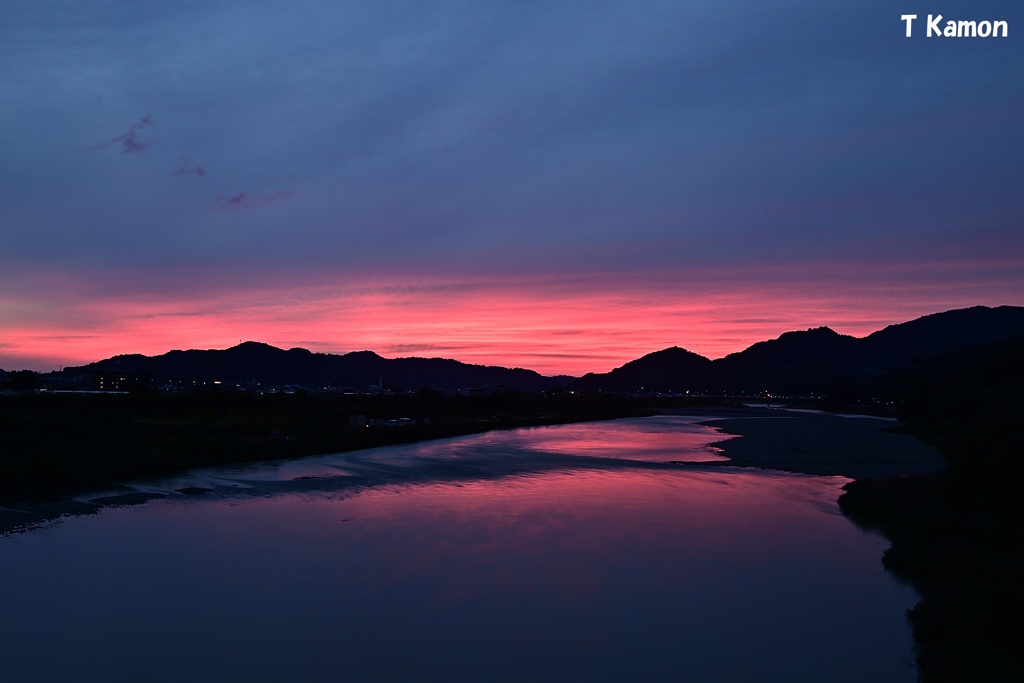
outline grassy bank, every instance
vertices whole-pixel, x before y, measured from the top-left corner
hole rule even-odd
[[[0,396],[0,506],[48,500],[110,486],[123,481],[175,473],[198,467],[249,461],[283,459],[454,436],[494,429],[625,417],[647,413],[629,400],[588,398],[571,395],[555,396],[508,394],[482,397],[443,396],[431,393],[394,396],[350,396],[210,394],[58,394],[36,393]],[[350,423],[358,415],[384,424],[367,427]],[[400,426],[387,421],[409,419]]]

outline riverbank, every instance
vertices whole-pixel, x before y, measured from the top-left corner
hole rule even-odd
[[[89,505],[70,500],[73,496],[116,487],[121,482],[174,474],[197,468],[253,461],[281,460],[456,436],[492,430],[638,416],[651,413],[629,399],[585,397],[507,394],[475,397],[447,396],[426,392],[414,395],[350,396],[207,394],[146,394],[136,395],[50,394],[44,393],[0,396],[0,433],[4,442],[0,457],[0,529],[70,513],[89,512]]]
[[[1008,683],[1024,680],[1024,653],[1019,646],[1024,633],[1024,504],[1019,489],[1021,470],[1020,455],[1024,450],[1020,425],[970,421],[916,424],[921,436],[943,444],[951,465],[939,474],[883,479],[862,479],[847,484],[839,502],[841,510],[860,526],[880,531],[893,543],[882,558],[887,570],[916,587],[922,599],[907,615],[917,644],[917,666],[921,683],[937,683],[969,681]]]
[[[853,478],[838,501],[841,511],[859,526],[883,533],[892,543],[881,559],[888,572],[915,587],[921,599],[906,615],[915,639],[918,679],[924,683],[976,681],[994,683],[1024,681],[1024,658],[1018,645],[1024,633],[1024,591],[1019,582],[1024,573],[1024,501],[1018,492],[1024,439],[1012,404],[992,405],[990,412],[976,410],[985,403],[972,395],[953,410],[914,414],[912,423],[899,425],[882,420],[815,415],[739,417],[705,422],[733,437],[714,445],[731,460],[724,464],[820,475],[838,475]]]

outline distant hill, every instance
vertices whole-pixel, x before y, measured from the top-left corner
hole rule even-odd
[[[574,390],[584,391],[635,392],[646,391],[712,393],[743,391],[770,391],[776,393],[800,393],[824,390],[838,381],[870,382],[890,372],[911,367],[915,363],[938,355],[1024,333],[1024,308],[1006,306],[991,308],[978,306],[925,316],[908,322],[890,326],[863,338],[842,335],[826,327],[785,333],[776,339],[756,343],[743,351],[713,361],[677,347],[652,353],[606,373],[586,375],[572,385]]]
[[[588,391],[634,392],[641,391],[678,391],[704,385],[712,376],[713,361],[703,356],[678,347],[671,347],[639,358],[609,372],[601,374],[589,373],[572,384],[573,390]]]
[[[226,384],[283,386],[287,385],[349,387],[361,389],[380,384],[388,390],[417,390],[423,388],[454,390],[497,385],[524,392],[536,392],[556,388],[566,383],[566,378],[545,377],[531,370],[467,364],[455,360],[434,358],[408,358],[386,359],[371,351],[359,351],[340,355],[316,353],[300,348],[285,350],[264,343],[246,342],[224,350],[176,350],[157,356],[121,355],[83,366],[64,368],[65,377],[100,371],[148,374],[156,385],[172,384],[186,387],[190,382],[211,384],[216,381]]]
[[[826,327],[784,333],[776,339],[759,342],[742,351],[714,361],[679,347],[653,352],[606,373],[590,373],[575,381],[568,377],[545,377],[531,370],[475,365],[439,358],[384,358],[369,350],[338,355],[315,353],[299,348],[285,350],[258,342],[246,342],[225,350],[176,350],[157,356],[121,355],[84,366],[66,368],[61,375],[68,378],[98,370],[146,374],[155,385],[187,386],[191,383],[283,386],[287,385],[365,388],[381,384],[389,390],[417,390],[423,388],[451,390],[498,386],[529,393],[569,386],[577,391],[726,393],[766,391],[783,394],[821,392],[843,380],[867,386],[882,377],[938,355],[1024,333],[1024,307],[975,307],[928,315],[902,324],[892,325],[863,338],[842,335]]]
[[[826,326],[804,331],[787,332],[776,339],[757,343],[742,352],[731,354],[714,362],[715,371],[712,384],[717,390],[767,390],[781,393],[806,392],[831,384],[847,374],[858,365],[858,339],[837,333]]]
[[[984,344],[1006,337],[1024,334],[1024,308],[1011,306],[992,308],[978,306],[970,308],[953,310],[925,316],[902,324],[892,325],[870,335],[863,340],[866,357],[884,364],[883,371],[909,365],[914,362],[966,347]]]

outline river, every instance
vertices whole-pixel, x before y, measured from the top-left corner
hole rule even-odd
[[[913,681],[912,641],[903,615],[917,597],[883,571],[879,558],[887,542],[856,528],[836,508],[843,479],[673,463],[719,459],[707,444],[722,438],[695,418],[664,416],[497,432],[295,461],[191,472],[176,479],[132,484],[135,489],[168,495],[141,505],[117,507],[0,537],[1,658],[4,681],[686,681]]]

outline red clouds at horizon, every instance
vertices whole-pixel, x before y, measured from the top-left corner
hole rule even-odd
[[[601,273],[540,276],[449,277],[358,275],[319,277],[314,282],[229,285],[195,280],[189,287],[177,282],[163,291],[158,276],[125,288],[131,274],[110,275],[121,283],[72,283],[65,277],[41,278],[32,289],[39,291],[39,305],[20,299],[0,302],[8,320],[0,351],[0,368],[48,371],[127,353],[157,355],[173,349],[226,348],[247,340],[330,353],[370,349],[386,357],[419,356],[452,358],[469,363],[528,368],[547,375],[605,372],[650,352],[676,345],[715,359],[791,330],[826,325],[845,335],[864,336],[888,325],[953,308],[1020,303],[1013,280],[1004,274],[1021,266],[1012,258],[1002,265],[991,263],[991,281],[979,282],[971,269],[951,264],[861,265],[839,264],[696,270],[656,273]]]

